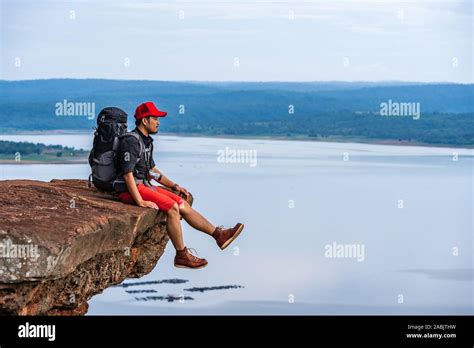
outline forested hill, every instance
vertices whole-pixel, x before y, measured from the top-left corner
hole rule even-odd
[[[374,83],[368,82],[328,82],[294,83],[276,82],[258,83],[236,82],[191,82],[135,81],[88,79],[53,79],[47,80],[15,81],[0,81],[0,132],[4,133],[17,131],[71,129],[90,129],[96,124],[91,111],[96,115],[102,107],[118,106],[129,113],[131,122],[135,106],[144,101],[153,101],[162,109],[168,111],[169,115],[162,124],[161,130],[165,132],[200,134],[204,135],[265,136],[321,139],[332,137],[344,139],[405,140],[431,144],[474,145],[474,85],[405,83],[401,82]],[[419,115],[397,115],[393,106],[398,104],[415,103],[419,108]],[[74,109],[72,115],[66,112],[67,106],[85,102],[84,108]],[[388,115],[382,115],[383,104],[390,106]]]

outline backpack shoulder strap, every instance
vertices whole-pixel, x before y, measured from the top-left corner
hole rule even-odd
[[[118,149],[119,141],[119,139],[120,141],[119,136],[115,136],[117,137],[114,137],[112,149],[115,153]]]
[[[139,161],[143,154],[145,150],[145,145],[143,141],[139,135],[135,132],[127,132],[127,133],[120,135],[119,138],[121,139],[128,136],[132,136],[136,139],[137,139],[140,145],[140,149],[138,159],[137,157],[137,162]]]

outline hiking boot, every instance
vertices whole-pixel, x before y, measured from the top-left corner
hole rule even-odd
[[[217,227],[213,233],[212,235],[215,239],[217,243],[221,250],[224,250],[232,241],[236,239],[239,234],[240,234],[244,227],[244,225],[240,223],[237,223],[233,228],[225,229],[221,226]]]
[[[198,269],[206,267],[208,263],[206,259],[195,256],[190,250],[193,250],[197,254],[194,249],[190,249],[185,247],[183,250],[179,251],[177,249],[174,261],[175,267],[182,268]]]

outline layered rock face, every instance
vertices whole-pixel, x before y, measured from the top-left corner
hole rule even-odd
[[[87,312],[89,299],[111,285],[120,284],[125,278],[139,278],[152,270],[163,253],[168,240],[166,228],[166,215],[156,210],[121,203],[112,195],[100,192],[93,188],[89,188],[86,180],[55,180],[48,182],[25,180],[0,181],[0,314],[15,315],[82,315]],[[192,205],[192,197],[187,201]]]

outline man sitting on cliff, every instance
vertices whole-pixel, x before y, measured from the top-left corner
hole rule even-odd
[[[174,261],[176,267],[197,269],[205,267],[208,263],[205,259],[194,256],[184,244],[180,220],[181,216],[194,228],[210,235],[215,239],[218,246],[223,250],[238,236],[243,229],[244,225],[238,222],[233,228],[226,229],[215,226],[189,205],[186,200],[180,197],[180,193],[187,197],[188,193],[186,189],[173,182],[156,168],[153,158],[153,140],[148,134],[157,134],[160,123],[159,117],[165,117],[168,113],[158,110],[152,102],[147,102],[138,106],[135,113],[136,127],[133,131],[137,133],[139,137],[125,136],[120,143],[117,154],[117,171],[121,174],[114,184],[115,190],[118,194],[118,198],[125,203],[161,210],[167,214],[167,228],[168,234],[176,250],[176,255]],[[149,181],[150,174],[162,185],[172,189],[176,194],[157,186],[151,185]],[[140,151],[143,144],[145,151]],[[143,141],[141,146],[139,138]]]

